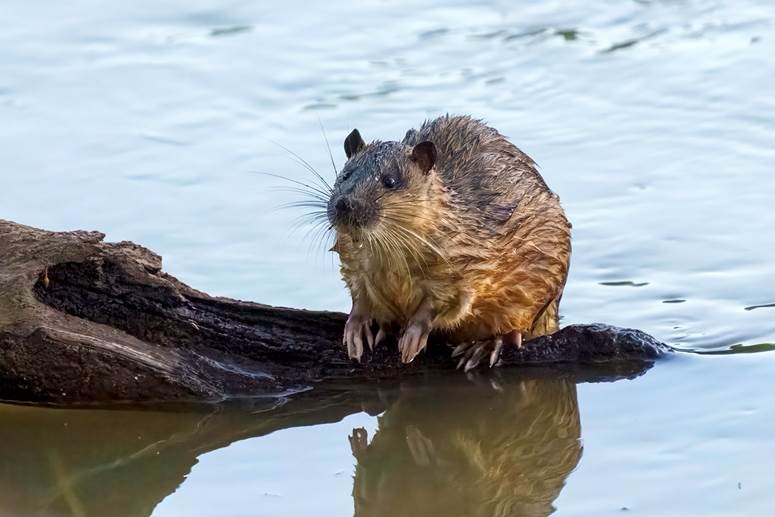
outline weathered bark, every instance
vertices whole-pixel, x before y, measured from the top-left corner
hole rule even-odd
[[[303,390],[320,381],[374,379],[454,367],[448,347],[433,342],[426,353],[410,365],[400,365],[394,343],[382,346],[360,366],[349,361],[341,345],[344,314],[290,309],[209,296],[191,288],[162,271],[160,256],[131,242],[105,243],[99,232],[50,232],[0,220],[0,395],[2,399],[29,402],[67,403],[135,401],[219,400],[230,397],[274,396]],[[568,326],[555,335],[532,340],[522,349],[506,349],[502,355],[503,366],[563,363],[647,364],[671,349],[641,331],[598,325]]]

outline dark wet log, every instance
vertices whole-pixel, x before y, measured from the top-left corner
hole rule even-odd
[[[399,363],[394,343],[382,346],[360,366],[349,361],[341,345],[344,314],[282,308],[209,296],[191,288],[162,271],[161,256],[130,242],[106,243],[99,232],[50,232],[0,220],[0,398],[7,400],[56,403],[142,401],[219,400],[230,397],[272,396],[304,390],[321,381],[387,378],[435,369],[453,369],[449,348],[434,342],[423,356],[407,367]],[[502,365],[548,364],[649,363],[671,349],[642,332],[599,325],[568,326],[554,335],[529,341],[523,349],[504,350]]]

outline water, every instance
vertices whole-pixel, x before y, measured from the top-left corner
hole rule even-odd
[[[348,515],[357,506],[360,515],[420,515],[447,500],[467,509],[488,493],[463,467],[477,456],[480,468],[494,470],[493,447],[515,433],[505,451],[526,448],[563,472],[550,472],[518,457],[502,458],[506,481],[520,469],[561,515],[617,515],[625,508],[643,515],[764,515],[775,503],[769,480],[774,404],[768,396],[775,367],[771,353],[729,354],[768,350],[775,341],[774,195],[775,85],[775,7],[765,0],[727,1],[485,2],[331,2],[313,7],[297,1],[274,3],[136,1],[110,4],[87,0],[43,5],[13,0],[5,2],[0,19],[0,217],[48,229],[101,229],[111,240],[132,239],[164,255],[166,271],[209,293],[287,306],[347,310],[350,306],[331,255],[299,233],[288,234],[297,212],[275,209],[294,196],[274,189],[278,181],[259,172],[275,172],[302,180],[310,176],[276,142],[297,152],[324,173],[333,174],[320,124],[329,137],[336,164],[343,163],[342,139],[355,126],[368,139],[398,139],[424,119],[447,111],[485,118],[537,160],[548,183],[560,196],[574,226],[574,260],[562,308],[563,323],[600,321],[641,328],[682,349],[720,355],[690,356],[660,364],[634,381],[582,383],[550,375],[537,381],[506,373],[501,392],[473,384],[469,393],[450,379],[403,391],[426,401],[425,414],[403,413],[404,395],[382,415],[394,427],[372,449],[385,473],[356,463],[346,436],[356,427],[365,427],[371,441],[380,423],[359,408],[302,418],[284,418],[282,410],[219,408],[154,411],[68,411],[2,407],[0,515],[60,515],[140,515]],[[544,425],[556,409],[558,392],[581,426],[568,432],[584,449],[546,447],[525,429]],[[454,437],[482,442],[486,453],[453,452]],[[398,435],[436,444],[433,453],[407,445]],[[495,418],[483,417],[481,406],[491,399]],[[524,514],[549,512],[546,505],[520,509]],[[457,401],[457,418],[447,405],[445,395]],[[442,477],[453,474],[469,491]]]

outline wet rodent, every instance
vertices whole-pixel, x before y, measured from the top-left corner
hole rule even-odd
[[[429,333],[440,332],[465,355],[467,367],[473,367],[488,355],[492,365],[504,343],[520,345],[523,339],[557,330],[558,306],[566,280],[571,255],[570,226],[557,196],[547,187],[534,161],[494,129],[471,117],[446,115],[426,122],[418,129],[409,130],[402,141],[376,141],[366,144],[357,129],[351,132],[344,144],[348,160],[337,178],[327,206],[327,215],[337,234],[333,249],[341,256],[341,274],[352,295],[353,305],[343,337],[350,357],[360,360],[364,346],[378,344],[390,329],[399,329],[399,345],[402,361],[409,362],[426,346]],[[374,322],[380,327],[375,337],[372,328]]]

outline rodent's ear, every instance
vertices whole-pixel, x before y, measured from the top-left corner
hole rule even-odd
[[[345,140],[344,145],[345,152],[348,159],[355,154],[361,150],[365,145],[365,143],[357,129],[353,129],[353,131],[349,134]]]
[[[437,153],[435,145],[429,141],[424,141],[413,147],[411,154],[411,158],[421,169],[426,174],[431,170],[436,161]]]

